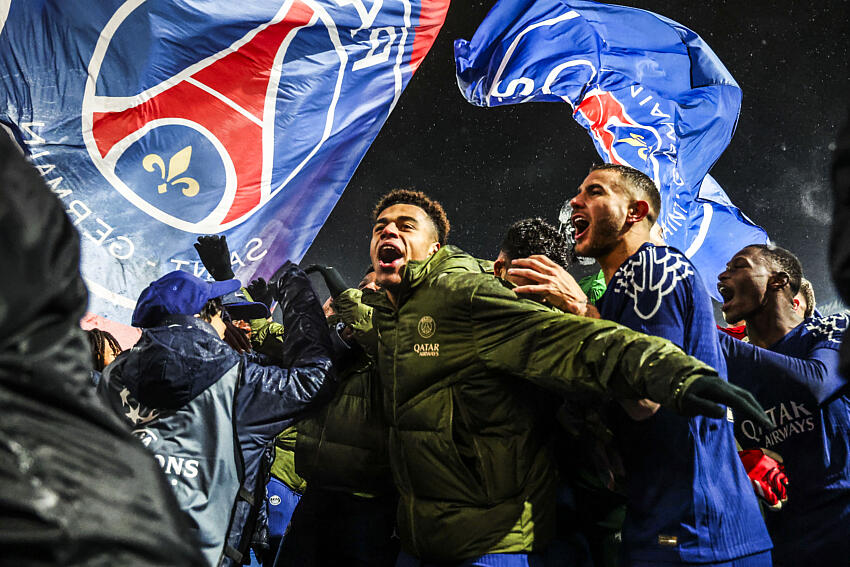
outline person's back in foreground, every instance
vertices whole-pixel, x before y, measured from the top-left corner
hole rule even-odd
[[[752,488],[737,453],[732,424],[724,416],[718,420],[703,416],[685,417],[645,399],[639,404],[632,401],[609,405],[609,419],[625,468],[628,502],[623,531],[623,554],[627,565],[644,567],[661,564],[700,565],[769,566],[771,545]],[[692,263],[678,250],[650,243],[650,235],[661,207],[660,196],[652,180],[639,171],[622,166],[607,164],[594,167],[571,202],[573,224],[576,230],[576,254],[597,259],[609,286],[596,305],[602,318],[625,325],[631,329],[670,340],[688,354],[715,368],[725,378],[726,369],[718,341],[710,298]],[[546,282],[542,274],[518,269],[510,271],[531,276],[534,284]],[[518,261],[514,265],[525,266],[529,261]],[[528,285],[515,290],[523,294]]]
[[[544,444],[547,432],[537,432],[541,424],[527,395],[531,383],[564,395],[596,401],[608,396],[640,398],[649,397],[684,412],[704,412],[725,416],[723,409],[701,396],[738,405],[756,420],[760,411],[746,399],[746,395],[717,378],[715,371],[665,341],[636,333],[615,324],[557,313],[537,303],[519,299],[476,260],[455,247],[443,247],[448,226],[441,208],[422,194],[402,191],[389,194],[377,207],[370,251],[379,284],[387,293],[368,300],[374,307],[373,322],[380,336],[378,359],[390,432],[390,458],[400,498],[398,521],[403,551],[398,565],[418,565],[432,561],[461,561],[479,558],[477,564],[488,565],[495,561],[527,565],[551,537],[556,474]]]
[[[0,564],[35,566],[201,566],[205,563],[158,465],[95,394],[90,375],[92,370],[88,346],[79,325],[88,297],[79,269],[79,237],[58,200],[48,189],[39,175],[5,136],[0,136],[0,232],[2,265],[9,272],[0,281],[0,517]]]
[[[746,420],[736,420],[736,434],[742,446],[750,450],[762,450],[783,462],[788,481],[787,500],[779,510],[767,512],[765,520],[775,545],[774,564],[790,567],[800,565],[845,565],[850,557],[850,403],[846,379],[839,371],[839,349],[849,320],[847,313],[806,319],[794,308],[793,299],[799,287],[802,269],[798,259],[788,251],[778,247],[760,245],[745,247],[733,257],[719,276],[718,286],[724,299],[722,310],[727,320],[745,320],[750,344],[722,336],[721,343],[728,362],[729,380],[750,390],[765,407],[773,423],[767,427],[760,427]]]
[[[241,287],[237,280],[206,283],[185,272],[176,271],[164,276],[143,291],[134,314],[134,324],[144,329],[137,346],[118,357],[102,376],[101,389],[116,409],[131,421],[136,433],[159,462],[183,509],[189,516],[209,564],[237,565],[248,555],[258,498],[262,498],[267,475],[262,466],[269,444],[331,381],[330,343],[320,306],[306,276],[292,263],[282,270],[277,295],[289,332],[281,345],[281,366],[259,366],[221,340],[224,334],[220,297]]]

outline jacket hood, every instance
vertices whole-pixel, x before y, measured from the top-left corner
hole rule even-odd
[[[146,406],[157,409],[174,410],[184,406],[217,381],[230,369],[241,361],[242,356],[220,339],[211,325],[195,317],[182,315],[175,315],[166,319],[161,326],[144,330],[138,344],[121,356],[113,364],[119,366],[114,371],[119,372],[124,383],[134,398]]]
[[[57,196],[50,191],[37,171],[20,153],[6,134],[0,133],[0,179],[2,186],[0,193],[0,253],[4,274],[0,281],[0,348],[4,355],[13,352],[27,357],[49,348],[72,330],[76,330],[87,305],[87,293],[79,270],[80,254],[79,237]]]
[[[4,274],[0,279],[0,387],[8,386],[34,400],[85,416],[89,421],[117,431],[124,429],[122,424],[104,411],[91,386],[90,372],[92,365],[88,342],[78,324],[86,308],[88,295],[79,270],[80,254],[79,235],[65,212],[63,203],[47,186],[38,171],[25,158],[7,135],[0,132],[0,261]]]

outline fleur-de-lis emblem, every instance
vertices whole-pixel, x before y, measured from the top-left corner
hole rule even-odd
[[[648,153],[649,149],[645,141],[644,136],[634,133],[630,133],[630,137],[618,140],[616,142],[623,142],[632,146],[640,148],[638,151],[638,155],[645,161],[646,161],[648,157]]]
[[[158,192],[161,194],[166,192],[169,186],[177,187],[179,185],[183,184],[182,193],[188,197],[195,197],[199,192],[199,183],[194,179],[190,177],[182,177],[174,179],[184,173],[188,169],[191,157],[192,150],[192,146],[187,146],[175,154],[169,161],[167,173],[164,161],[162,157],[156,154],[148,154],[143,160],[142,165],[146,171],[153,172],[158,168],[164,182],[157,186]]]

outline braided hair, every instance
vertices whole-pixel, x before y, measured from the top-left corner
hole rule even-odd
[[[113,335],[96,327],[86,331],[90,346],[93,366],[96,371],[102,372],[106,365],[105,360],[105,350],[107,346],[110,348],[115,356],[121,353],[123,350]]]

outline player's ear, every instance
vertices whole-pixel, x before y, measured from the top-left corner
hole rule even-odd
[[[643,200],[636,200],[630,204],[627,218],[626,221],[635,224],[640,222],[646,218],[649,213],[650,209],[648,202]]]
[[[439,242],[433,242],[430,247],[428,252],[428,256],[430,256],[436,253],[441,247],[441,246]]]
[[[505,267],[505,261],[500,258],[495,260],[493,268],[495,277],[503,278],[503,271]]]
[[[777,291],[781,290],[790,284],[790,277],[785,271],[779,271],[770,276],[767,283],[769,289]]]

